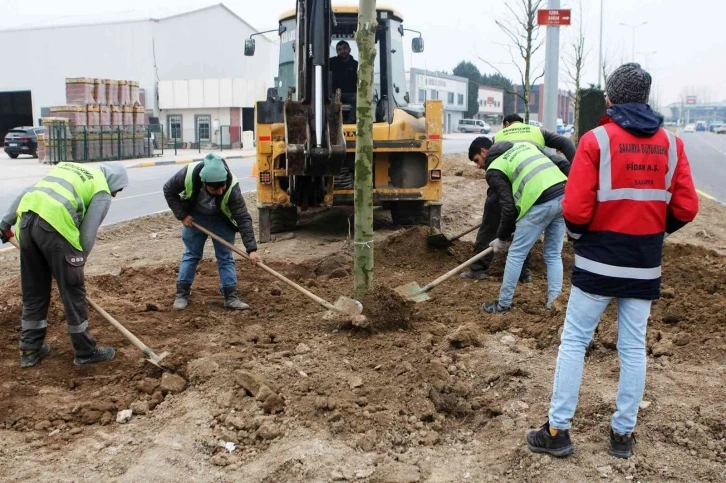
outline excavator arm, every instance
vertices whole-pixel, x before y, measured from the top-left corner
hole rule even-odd
[[[340,172],[346,153],[346,145],[343,132],[342,106],[339,92],[331,96],[330,64],[329,52],[334,18],[332,10],[331,0],[296,0],[297,33],[294,47],[298,65],[297,100],[293,100],[292,89],[287,93],[284,109],[284,114],[286,145],[287,171],[289,176],[303,175],[318,176],[335,175]]]

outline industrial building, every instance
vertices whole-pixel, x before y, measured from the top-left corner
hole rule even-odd
[[[7,131],[13,127],[39,125],[41,117],[48,115],[50,107],[66,104],[66,78],[125,79],[136,81],[145,94],[147,112],[158,119],[166,134],[173,134],[183,142],[214,142],[215,130],[222,126],[230,126],[229,132],[239,137],[239,130],[253,130],[254,101],[265,97],[266,89],[272,86],[277,69],[277,44],[263,35],[258,37],[255,57],[244,57],[243,52],[244,40],[258,31],[221,3],[212,6],[182,13],[154,18],[120,14],[92,22],[59,19],[47,24],[0,31],[0,44],[7,46],[22,46],[22,52],[29,54],[21,69],[6,68],[0,78],[0,143]],[[223,134],[217,130],[216,135],[219,139]]]
[[[479,110],[475,118],[484,120],[490,124],[501,124],[503,118],[504,90],[499,88],[484,86],[480,86],[478,90],[478,98]]]
[[[559,89],[558,94],[557,118],[562,119],[565,124],[574,124],[575,120],[574,105],[574,95],[571,91]],[[531,86],[529,101],[530,120],[542,121],[544,116],[544,96],[545,92],[544,83]],[[523,94],[523,85],[515,85],[514,87],[518,94],[515,98],[516,106],[516,111],[520,116],[524,117],[524,103],[521,97]]]
[[[443,129],[445,133],[456,132],[459,120],[465,118],[468,104],[468,79],[461,77],[443,74],[435,72],[412,68],[409,73],[410,97],[410,105],[422,107],[425,101],[433,99],[441,99],[443,104]]]

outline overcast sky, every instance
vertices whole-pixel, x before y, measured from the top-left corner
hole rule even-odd
[[[635,59],[650,70],[654,78],[654,91],[662,105],[678,101],[683,93],[697,94],[700,101],[726,101],[726,35],[723,31],[723,22],[726,17],[726,2],[719,0],[604,0],[604,57],[614,64],[632,60],[633,29],[619,24],[624,23],[632,25],[647,23],[635,29]],[[412,67],[451,71],[459,60],[471,60],[484,72],[495,72],[477,57],[483,58],[493,63],[513,81],[518,82],[519,73],[512,64],[506,47],[507,39],[494,22],[508,15],[505,3],[518,3],[523,0],[388,0],[377,3],[394,7],[403,14],[405,26],[423,32],[425,40],[424,54],[406,55],[406,60]],[[97,15],[136,11],[154,16],[215,3],[165,0],[124,0],[120,2],[102,2],[98,0],[0,0],[0,29],[24,26],[56,16]],[[294,7],[294,0],[229,0],[222,2],[258,29],[275,28],[280,13]],[[597,82],[600,14],[600,0],[582,0],[588,56],[584,73],[585,84]],[[561,32],[561,57],[566,58],[575,27],[562,27]],[[574,21],[578,20],[578,0],[562,0],[560,8],[573,8]],[[563,71],[565,66],[561,65],[560,87],[569,87]],[[544,59],[544,47],[536,63],[540,66]],[[545,28],[540,30],[540,38],[545,39]],[[335,3],[358,3],[350,0]]]

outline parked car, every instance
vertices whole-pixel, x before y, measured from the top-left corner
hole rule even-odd
[[[459,132],[464,133],[472,133],[476,132],[484,134],[487,134],[491,132],[491,128],[489,124],[482,120],[474,119],[462,119],[458,121],[458,128]]]
[[[541,128],[543,127],[543,124],[537,121],[531,120],[529,121],[529,125],[535,126]]]
[[[726,124],[722,124],[722,125],[715,127],[714,132],[717,134],[726,134]]]
[[[16,159],[21,154],[25,154],[30,155],[36,159],[38,155],[37,150],[38,144],[37,135],[43,133],[43,128],[37,127],[17,127],[8,132],[4,139],[4,150],[12,159]]]
[[[709,124],[708,129],[711,132],[717,132],[717,128],[718,129],[724,125],[725,124],[721,121],[714,121]]]
[[[696,125],[694,124],[687,124],[685,127],[683,132],[686,133],[692,133],[696,131]]]
[[[574,133],[575,129],[574,125],[572,124],[568,124],[570,125],[565,126],[565,133]]]

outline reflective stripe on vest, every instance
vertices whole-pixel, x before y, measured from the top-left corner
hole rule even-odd
[[[665,189],[612,188],[612,159],[610,138],[604,125],[593,130],[600,149],[599,188],[597,195],[597,201],[631,200],[636,201],[661,201],[669,203],[672,195],[670,191],[672,181],[678,160],[676,138],[672,132],[664,130],[669,140],[668,155],[668,168],[665,181]]]
[[[225,194],[222,199],[220,210],[230,221],[235,226],[237,226],[237,222],[233,217],[230,209],[229,208],[229,200],[233,188],[238,184],[238,180],[235,175],[230,173],[232,177],[232,182],[227,188]],[[196,162],[188,165],[185,177],[185,191],[180,194],[181,200],[187,200],[191,198],[193,193],[193,175],[196,166],[204,162]]]
[[[543,149],[545,148],[545,141],[542,132],[538,127],[520,123],[514,123],[495,134],[494,142],[528,142]]]
[[[617,278],[644,280],[653,280],[661,277],[661,267],[647,268],[641,268],[625,267],[605,264],[588,259],[575,254],[575,266],[588,272],[599,275]]]
[[[538,147],[528,142],[516,142],[513,147],[493,161],[487,169],[499,170],[506,175],[512,185],[514,201],[518,211],[517,220],[521,219],[530,209],[541,195],[545,191],[551,187],[566,181],[566,177],[552,161],[540,151]]]
[[[61,162],[23,195],[17,209],[17,213],[19,220],[26,211],[35,213],[48,223],[74,247],[80,251],[84,249],[81,245],[79,228],[84,218],[86,210],[91,201],[96,194],[102,192],[110,194],[107,181],[103,172],[97,168],[87,167],[74,163]]]

